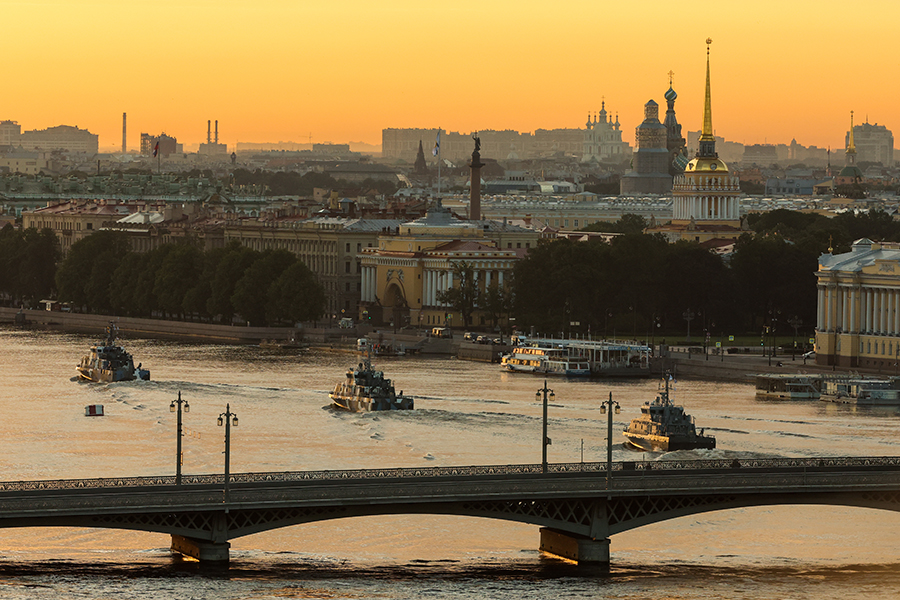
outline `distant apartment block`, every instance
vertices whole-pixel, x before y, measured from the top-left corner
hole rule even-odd
[[[20,136],[19,143],[24,150],[62,151],[67,153],[88,154],[97,154],[99,150],[98,135],[93,134],[86,130],[71,126],[62,125],[41,130],[32,130],[23,132]]]
[[[893,151],[894,141],[892,132],[883,125],[865,123],[853,126],[854,139],[857,155],[856,160],[857,164],[864,162],[877,162],[886,167],[893,167]],[[845,148],[849,142],[849,131],[845,136]]]
[[[318,143],[317,143],[312,146],[313,153],[322,154],[333,154],[346,155],[351,153],[350,146],[349,144]]]
[[[16,121],[6,120],[0,122],[0,146],[18,146],[21,133],[21,128]]]
[[[58,164],[49,158],[50,152],[38,152],[34,151],[30,152],[18,149],[0,155],[0,173],[15,173],[29,175],[35,175],[42,172],[47,173],[54,172],[58,168]]]
[[[746,145],[740,162],[744,164],[752,164],[767,167],[778,162],[779,156],[776,146],[771,144],[754,144],[750,145]]]
[[[174,154],[182,153],[183,146],[177,142],[176,138],[162,133],[158,136],[154,136],[146,133],[142,133],[140,138],[141,142],[141,154],[149,156],[153,156],[157,143],[159,144],[158,155],[165,157]]]
[[[814,195],[816,186],[822,183],[822,180],[816,179],[790,178],[768,178],[766,182],[765,195]]]

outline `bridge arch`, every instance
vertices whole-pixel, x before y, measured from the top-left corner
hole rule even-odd
[[[288,526],[359,516],[425,514],[491,518],[541,526],[542,548],[571,557],[558,548],[576,546],[572,553],[579,561],[586,551],[589,561],[609,561],[609,538],[618,533],[679,517],[720,510],[771,505],[834,505],[900,512],[900,457],[805,459],[761,459],[651,463],[577,463],[573,464],[392,468],[370,470],[232,474],[226,487],[221,475],[185,476],[178,486],[172,477],[22,482],[0,482],[0,527],[63,526],[127,529],[172,534],[174,549],[211,560],[227,560],[229,540]]]

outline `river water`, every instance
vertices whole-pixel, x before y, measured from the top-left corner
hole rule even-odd
[[[420,515],[354,518],[292,527],[233,540],[229,570],[210,570],[172,556],[167,535],[116,530],[54,528],[0,529],[0,599],[84,598],[88,599],[459,598],[785,599],[803,598],[855,600],[900,597],[900,513],[828,506],[751,508],[699,514],[641,528],[612,537],[610,576],[596,577],[539,552],[538,527],[485,519]],[[135,339],[123,343],[151,373],[151,380],[102,385],[74,382],[74,366],[95,338],[54,332],[0,328],[0,369],[3,416],[0,420],[0,480],[11,480],[174,474],[176,423],[168,405],[180,391],[191,407],[184,417],[184,474],[223,472],[223,430],[215,423],[228,404],[240,421],[232,431],[232,472],[540,462],[542,405],[534,396],[544,381],[534,375],[501,373],[499,366],[444,358],[384,358],[375,362],[403,391],[416,397],[416,411],[375,414],[340,414],[329,409],[328,391],[359,358],[351,352],[314,349],[288,354],[252,347],[202,345]],[[898,409],[855,408],[818,402],[757,402],[751,385],[683,379],[672,394],[718,442],[717,450],[680,453],[683,457],[776,456],[892,456],[900,454]],[[550,462],[605,461],[607,420],[598,407],[611,392],[623,411],[614,417],[614,460],[660,459],[660,455],[641,455],[621,447],[621,429],[657,391],[658,381],[591,381],[550,379],[555,396],[549,409]],[[85,405],[104,404],[106,417],[85,418]]]

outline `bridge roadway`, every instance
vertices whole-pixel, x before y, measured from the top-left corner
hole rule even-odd
[[[330,519],[383,514],[442,514],[495,518],[540,525],[542,550],[581,562],[608,568],[610,536],[640,526],[682,516],[723,509],[776,504],[830,504],[900,511],[900,457],[834,457],[820,458],[628,462],[602,463],[549,464],[545,473],[540,465],[482,466],[231,474],[226,489],[223,475],[185,475],[177,486],[174,476],[71,480],[0,482],[0,527],[68,526],[129,529],[171,534],[173,550],[209,562],[227,562],[231,539],[281,527]]]

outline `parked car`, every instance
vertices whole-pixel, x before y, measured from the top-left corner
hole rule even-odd
[[[475,333],[471,332],[465,332],[463,338],[466,341],[473,341],[473,342],[477,339],[477,335]]]

